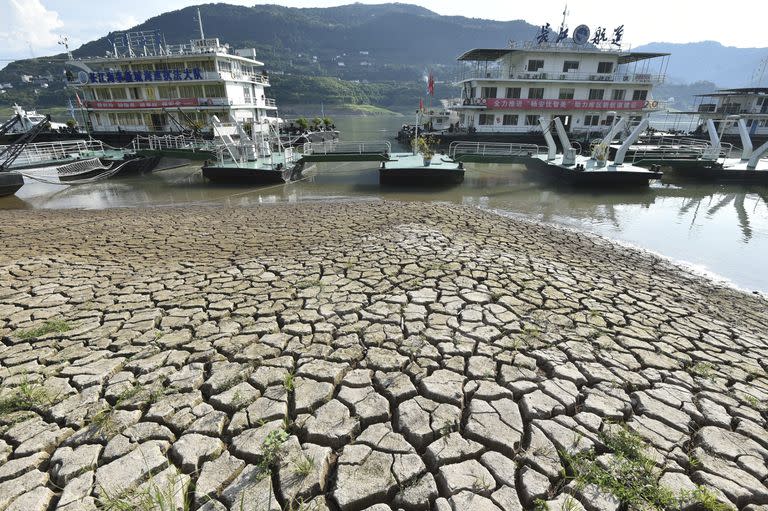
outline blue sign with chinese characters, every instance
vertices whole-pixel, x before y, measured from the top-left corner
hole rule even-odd
[[[125,83],[148,82],[173,81],[198,80],[202,80],[203,76],[200,68],[170,69],[166,69],[150,71],[122,71],[92,72],[88,74],[88,79],[89,83]]]

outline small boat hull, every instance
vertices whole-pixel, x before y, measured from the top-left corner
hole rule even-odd
[[[13,195],[23,186],[24,182],[23,176],[13,172],[2,171],[4,172],[0,172],[0,197]]]
[[[210,165],[202,167],[202,172],[204,177],[214,183],[260,185],[277,184],[286,183],[283,174],[283,170],[250,168],[244,167],[235,167]]]

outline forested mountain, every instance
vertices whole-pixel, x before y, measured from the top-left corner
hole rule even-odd
[[[206,37],[216,37],[233,48],[256,48],[258,57],[273,75],[273,94],[282,104],[298,102],[313,103],[322,97],[326,103],[372,104],[397,109],[411,108],[423,92],[425,74],[432,69],[438,81],[437,97],[450,97],[457,92],[449,83],[456,75],[456,57],[470,48],[507,46],[509,40],[533,40],[538,28],[522,20],[506,22],[456,16],[442,16],[418,6],[396,3],[373,5],[355,4],[326,8],[293,8],[271,5],[240,6],[216,3],[200,5]],[[667,72],[671,86],[658,90],[662,96],[687,97],[710,86],[747,86],[768,50],[731,48],[710,41],[686,44],[655,43],[635,48],[639,51],[672,52]],[[0,95],[0,105],[16,101],[27,106],[55,106],[66,102],[62,79],[64,55],[49,57],[17,61],[0,70],[0,83],[12,83],[15,87]],[[199,36],[195,7],[188,7],[151,18],[130,30],[161,30],[167,44],[185,43]],[[111,33],[73,50],[76,57],[103,55],[111,49],[115,34]],[[44,89],[33,85],[18,85],[22,74],[52,76],[50,86]],[[344,80],[328,80],[321,77],[335,77]]]

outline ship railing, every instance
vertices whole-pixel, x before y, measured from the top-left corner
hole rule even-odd
[[[265,106],[270,107],[276,107],[276,100],[273,98],[267,98],[263,101],[265,101]]]
[[[638,163],[644,160],[651,160],[674,161],[696,159],[711,161],[718,161],[730,158],[733,152],[733,145],[728,143],[722,143],[719,147],[715,147],[710,144],[699,141],[696,143],[688,143],[684,140],[678,142],[658,145],[654,144],[646,144],[629,147],[632,152],[631,163]]]
[[[103,144],[101,141],[90,139],[92,140],[75,140],[33,143],[27,144],[14,162],[14,166],[21,166],[34,164],[42,162],[79,158],[80,154],[89,151],[103,151]],[[7,146],[0,146],[1,153]]]
[[[385,141],[363,142],[330,140],[321,142],[307,142],[303,144],[302,151],[303,155],[353,154],[391,154],[391,142]]]
[[[633,73],[613,73],[577,72],[569,71],[565,72],[551,71],[528,71],[506,70],[498,68],[483,70],[467,70],[459,80],[487,79],[543,81],[541,80],[558,81],[601,82],[622,83],[644,83],[659,84],[664,82],[665,74]]]
[[[454,141],[449,146],[448,156],[452,158],[462,155],[495,156],[531,156],[546,153],[546,149],[536,144],[509,143],[472,141]]]
[[[152,135],[148,136],[138,136],[133,139],[132,146],[133,150],[185,150],[194,152],[197,151],[215,151],[219,146],[212,141],[200,138],[181,135],[165,135],[161,136],[157,135]]]

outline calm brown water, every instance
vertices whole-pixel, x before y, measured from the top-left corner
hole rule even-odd
[[[67,186],[28,183],[13,197],[0,198],[0,209],[19,208],[46,209],[69,208],[97,209],[119,207],[198,205],[250,206],[263,203],[350,199],[436,201],[472,205],[509,216],[523,217],[589,231],[652,251],[749,290],[768,292],[768,272],[764,267],[768,250],[768,188],[745,188],[715,185],[670,186],[655,185],[646,190],[624,193],[607,192],[593,193],[551,188],[526,180],[519,167],[508,165],[468,165],[464,184],[453,188],[438,190],[387,190],[379,188],[377,167],[371,164],[321,164],[311,169],[309,178],[301,182],[260,188],[243,188],[212,186],[203,179],[198,166],[188,166],[157,172],[147,176],[113,179],[83,185]],[[337,118],[344,140],[381,140],[392,136],[407,118],[354,118]],[[0,226],[4,216],[0,210]]]

